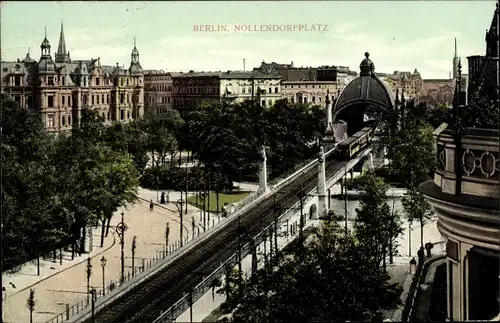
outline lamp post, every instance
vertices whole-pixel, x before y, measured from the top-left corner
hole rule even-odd
[[[208,195],[206,191],[204,191],[201,193],[201,197],[203,201],[203,226],[204,232],[206,229],[206,199],[207,195]]]
[[[123,283],[124,279],[124,251],[124,236],[125,232],[128,228],[128,227],[124,222],[124,213],[122,210],[121,217],[121,222],[117,224],[116,229],[116,231],[120,239],[121,249],[121,271],[120,282]]]
[[[183,244],[183,206],[185,202],[181,199],[179,199],[175,204],[178,210],[180,217],[180,245],[182,248]]]
[[[136,241],[136,236],[133,237],[131,252],[132,250],[132,276],[136,275],[135,274],[135,257]]]
[[[92,287],[90,291],[91,297],[92,309],[91,307],[92,313],[92,323],[95,323],[95,307],[96,295],[96,291],[94,287]]]
[[[192,234],[194,240],[195,237],[195,220],[193,215],[191,219],[192,225]]]
[[[166,251],[167,255],[169,251],[168,246],[169,248],[169,235],[170,229],[169,224],[168,222],[166,226],[165,237],[165,243]]]
[[[102,275],[103,292],[103,296],[105,296],[105,268],[107,259],[103,256],[101,259]]]
[[[92,273],[92,267],[91,260],[90,256],[87,260],[86,272],[87,276],[87,306],[89,302],[90,290],[90,280]]]

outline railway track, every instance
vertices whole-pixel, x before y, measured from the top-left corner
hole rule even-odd
[[[227,227],[212,238],[175,261],[164,269],[135,288],[125,295],[104,308],[95,315],[95,322],[110,323],[136,323],[151,322],[157,318],[162,310],[166,310],[201,281],[204,276],[208,275],[237,251],[238,243],[238,221],[234,220]],[[274,215],[272,208],[276,200],[284,210],[292,206],[299,200],[299,192],[308,193],[317,185],[317,179],[318,171],[317,167],[312,167],[301,176],[286,185],[277,192],[271,195],[253,208],[240,216],[240,226],[249,237],[254,236],[273,221]],[[327,158],[325,167],[327,174],[342,169],[346,162],[341,162]],[[91,319],[84,321],[90,323]]]

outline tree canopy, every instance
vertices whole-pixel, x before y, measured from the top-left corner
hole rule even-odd
[[[245,280],[242,286],[242,293],[232,293],[223,308],[233,312],[233,322],[239,322],[344,321],[369,321],[382,319],[381,310],[392,308],[398,304],[399,290],[395,285],[389,283],[389,276],[381,270],[370,267],[370,255],[356,243],[353,235],[343,233],[336,221],[331,218],[326,218],[319,230],[313,232],[302,249],[289,249],[289,252],[278,255],[269,268],[263,268],[250,278]]]
[[[74,244],[80,239],[85,239],[81,235],[81,229],[90,224],[94,224],[106,214],[109,218],[118,207],[133,202],[136,198],[139,174],[131,158],[116,143],[113,147],[106,142],[106,130],[99,115],[90,109],[83,109],[79,127],[74,129],[71,134],[61,134],[54,136],[46,131],[38,114],[30,109],[19,106],[10,99],[2,97],[1,107],[2,129],[2,157],[3,171],[2,194],[2,207],[4,230],[4,245],[3,254],[4,268],[9,269],[69,243]]]

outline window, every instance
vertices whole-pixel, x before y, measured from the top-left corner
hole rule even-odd
[[[304,104],[307,104],[307,97],[304,97],[303,100]]]
[[[262,100],[262,106],[263,106],[267,105],[265,104],[265,100]]]
[[[108,94],[107,96],[106,103],[109,104],[110,99],[110,95]]]
[[[316,99],[315,101],[315,96],[312,97],[312,102],[315,103]]]
[[[123,120],[125,115],[124,112],[124,110],[121,110],[120,113],[120,120]]]
[[[127,82],[126,83],[128,87],[129,85],[129,79],[127,77]]]
[[[293,103],[295,103],[295,100],[292,96],[291,101]]]
[[[68,118],[68,125],[72,124],[71,123],[71,116],[68,116],[67,120]]]
[[[168,98],[167,96],[167,103],[170,104],[170,100],[171,101],[169,96]]]
[[[47,98],[47,106],[50,107],[54,107],[54,99],[52,95],[49,95]]]
[[[84,102],[82,103],[87,104],[88,100],[88,96],[86,95],[83,96],[83,100]]]
[[[96,103],[99,104],[100,104],[99,95],[96,95]]]
[[[54,77],[53,76],[49,76],[48,79],[48,85],[54,85]]]
[[[63,85],[64,87],[65,83],[65,78],[63,75],[61,78],[61,85]]]
[[[127,111],[127,119],[130,119],[130,111]]]
[[[275,87],[275,93],[278,93],[278,87]]]
[[[68,105],[71,106],[72,104],[72,100],[70,95],[68,95]]]
[[[272,100],[269,100],[268,103],[269,106],[272,106]]]
[[[47,116],[47,127],[49,128],[53,128],[54,126],[54,116],[55,115],[51,114]]]
[[[33,99],[31,95],[28,95],[27,98],[27,103],[28,107],[34,108],[33,107]]]
[[[65,101],[65,96],[63,96],[61,97],[62,101],[62,105],[65,106],[66,102]]]
[[[124,83],[123,79],[120,79],[120,86],[123,86],[124,84]]]
[[[245,94],[245,88],[242,88],[242,94]]]
[[[123,104],[124,102],[124,93],[120,93],[120,104]]]
[[[15,76],[15,86],[21,86],[21,77],[19,76]]]
[[[61,120],[63,127],[65,124],[65,120],[66,120],[65,116],[63,116],[62,115]]]
[[[103,93],[101,96],[101,101],[104,105],[105,101],[105,98]]]
[[[273,88],[269,87],[269,92],[267,93],[272,93],[272,89]]]
[[[94,105],[94,95],[92,95],[91,98],[91,104]]]
[[[321,97],[318,97],[318,102],[322,102],[321,99]]]
[[[100,84],[100,79],[98,76],[96,79],[96,85],[99,86]]]

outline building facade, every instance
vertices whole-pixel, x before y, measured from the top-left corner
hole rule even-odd
[[[291,64],[266,63],[263,61],[260,67],[254,69],[254,71],[266,74],[271,74],[280,75],[282,81],[293,82],[299,81],[300,82],[310,82],[314,81],[329,82],[336,82],[344,86],[357,76],[357,72],[350,71],[348,67],[338,66],[303,67],[295,67],[292,60]]]
[[[269,75],[256,72],[242,72],[238,71],[216,72],[196,72],[192,71],[188,73],[172,73],[173,95],[172,94],[173,103],[173,107],[178,110],[187,112],[204,101],[217,101],[226,100],[229,102],[237,103],[252,99],[257,100],[264,106],[269,107],[282,97],[280,77],[275,75]]]
[[[172,108],[173,83],[171,74],[162,70],[146,70],[144,73],[144,89],[145,115],[164,115],[168,109]]]
[[[326,105],[325,98],[328,92],[331,94],[336,95],[341,89],[336,81],[282,81],[282,97],[292,103],[298,103],[318,105]]]
[[[134,47],[131,54],[131,61],[128,69],[118,66],[109,66],[101,65],[100,58],[87,60],[71,60],[70,54],[66,47],[62,23],[58,48],[53,60],[51,53],[51,46],[46,35],[42,42],[40,60],[37,62],[30,57],[29,51],[24,59],[16,62],[1,62],[1,92],[13,98],[18,104],[32,108],[39,113],[48,131],[53,132],[67,131],[79,124],[82,109],[87,107],[97,111],[103,118],[106,125],[115,122],[127,122],[144,114],[144,86],[143,71],[139,61],[139,53],[134,43]]]
[[[475,55],[467,57],[468,62],[470,85],[467,91],[467,96],[470,97],[471,93],[476,90],[479,85],[479,75],[483,74],[483,86],[485,86],[490,99],[495,100],[498,96],[497,90],[498,86],[498,81],[497,77],[498,69],[497,65],[498,55],[498,8],[497,8],[493,17],[489,30],[486,31],[485,39],[486,43],[486,55]]]

